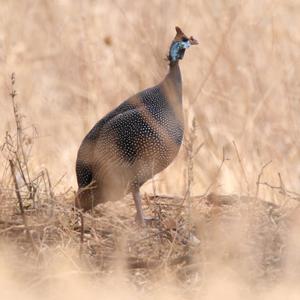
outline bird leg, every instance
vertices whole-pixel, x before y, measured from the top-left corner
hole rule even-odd
[[[145,225],[146,224],[142,208],[141,200],[141,196],[139,190],[139,188],[137,188],[132,192],[137,212],[136,217],[137,222],[141,224],[141,225]]]
[[[148,217],[144,216],[142,208],[142,205],[140,192],[138,187],[135,187],[135,189],[133,189],[132,193],[137,211],[136,218],[135,218],[138,223],[143,226],[148,225],[152,225],[153,223],[153,221],[157,221],[159,220],[155,217]]]

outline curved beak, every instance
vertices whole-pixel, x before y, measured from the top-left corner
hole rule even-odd
[[[199,43],[197,40],[193,38],[193,37],[192,35],[189,39],[190,44],[193,45],[198,45]]]

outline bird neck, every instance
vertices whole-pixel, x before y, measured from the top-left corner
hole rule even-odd
[[[181,85],[181,73],[179,65],[179,61],[177,60],[175,61],[170,61],[169,64],[169,71],[167,77],[171,77],[174,82]]]
[[[181,74],[179,66],[178,61],[174,61],[169,63],[169,71],[168,73],[160,85],[163,92],[165,96],[167,106],[170,107],[179,123],[183,125],[182,99],[182,85]]]
[[[169,64],[169,71],[164,81],[168,89],[171,89],[176,96],[177,99],[181,104],[182,100],[182,82],[181,73],[179,65],[179,61],[178,60],[176,61],[170,61]]]

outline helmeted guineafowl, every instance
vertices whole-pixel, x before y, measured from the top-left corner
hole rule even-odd
[[[77,180],[79,188],[75,202],[75,206],[86,211],[99,204],[107,201],[121,199],[125,194],[132,192],[137,212],[137,220],[141,223],[145,222],[141,205],[140,187],[148,180],[164,169],[174,160],[181,146],[183,135],[182,88],[181,74],[178,61],[182,59],[187,48],[198,43],[193,37],[188,38],[179,27],[176,27],[176,35],[171,44],[168,57],[169,63],[169,72],[161,83],[138,93],[125,101],[99,121],[90,131],[83,140],[78,152],[76,167]]]

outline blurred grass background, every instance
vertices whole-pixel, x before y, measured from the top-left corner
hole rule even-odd
[[[175,33],[175,25],[181,26],[187,35],[193,35],[200,42],[199,46],[188,50],[181,65],[183,79],[186,134],[188,138],[193,118],[196,120],[196,144],[205,143],[193,160],[194,180],[193,193],[203,193],[213,183],[212,189],[219,193],[255,193],[258,173],[266,162],[273,161],[264,171],[262,180],[274,186],[279,186],[278,172],[286,188],[299,193],[300,165],[300,50],[300,34],[298,29],[300,24],[300,2],[279,0],[245,1],[226,0],[152,1],[103,0],[71,1],[66,0],[46,1],[33,1],[2,0],[0,7],[0,117],[0,137],[13,127],[13,118],[9,93],[11,72],[16,73],[19,108],[25,116],[24,121],[27,125],[34,124],[38,131],[31,166],[38,169],[43,165],[48,168],[52,177],[57,179],[65,173],[64,185],[77,187],[74,168],[77,150],[84,135],[102,116],[128,97],[142,89],[149,87],[159,82],[167,72],[167,63],[164,59]],[[157,176],[156,187],[161,193],[180,194],[186,189],[187,156],[184,146],[175,162],[165,171]],[[274,189],[260,188],[260,196],[280,201]],[[227,159],[217,179],[216,177],[223,155],[223,148]],[[152,190],[152,184],[147,184],[144,189]],[[238,149],[239,159],[233,141]],[[0,169],[5,164],[1,160]]]
[[[117,265],[128,254],[123,240],[131,230],[138,242],[129,247],[129,254],[148,258],[162,249],[168,253],[165,262],[178,251],[186,255],[186,245],[175,240],[168,242],[158,239],[140,252],[141,239],[159,228],[139,230],[134,225],[132,199],[110,204],[103,216],[85,215],[87,231],[81,238],[74,227],[74,216],[67,202],[73,202],[73,195],[60,194],[56,189],[68,190],[69,186],[76,188],[75,165],[77,150],[82,139],[95,122],[129,96],[160,81],[167,72],[166,55],[177,25],[200,42],[199,46],[188,50],[181,64],[183,80],[186,141],[176,161],[153,181],[144,185],[143,190],[171,194],[202,194],[208,191],[217,193],[256,194],[258,177],[270,186],[261,185],[258,192],[261,198],[283,204],[293,196],[285,190],[295,191],[295,199],[299,201],[300,161],[300,50],[300,2],[296,0],[268,0],[254,1],[219,0],[161,1],[96,0],[74,1],[69,0],[37,1],[0,0],[0,146],[5,137],[6,131],[15,132],[15,123],[10,95],[12,71],[16,74],[17,103],[22,114],[24,127],[34,124],[38,133],[31,155],[30,174],[37,174],[44,166],[48,169],[54,186],[55,198],[54,216],[49,217],[47,203],[53,199],[40,186],[40,206],[26,210],[32,234],[39,247],[37,255],[28,248],[23,224],[14,223],[21,217],[17,208],[7,159],[0,153],[1,238],[0,243],[0,299],[38,299],[42,295],[48,299],[75,299],[103,297],[114,299],[154,299],[196,299],[281,299],[287,297],[299,298],[299,209],[285,212],[286,205],[280,205],[279,221],[266,211],[259,212],[257,202],[242,202],[227,208],[210,206],[198,200],[191,214],[197,226],[200,243],[194,250],[191,266],[197,266],[196,276],[191,270],[189,280],[180,283],[164,263],[147,279],[142,269],[132,275],[142,279],[142,288],[138,288],[130,279],[130,272]],[[116,270],[96,279],[102,268],[95,262],[104,255],[106,243],[110,246],[109,253],[118,257],[111,267]],[[245,280],[246,275],[264,285],[264,278],[273,276],[273,269],[281,271],[270,288]],[[189,154],[192,140],[194,149],[204,144],[192,160]],[[106,227],[113,232],[108,238],[103,232]],[[82,247],[86,256],[78,257]],[[177,234],[181,231],[176,227],[172,232]],[[63,174],[63,183],[56,185]],[[189,224],[190,216],[183,219]],[[33,143],[29,138],[23,143]],[[186,272],[182,265],[177,268]]]

